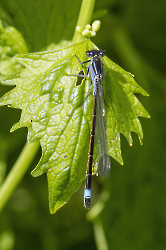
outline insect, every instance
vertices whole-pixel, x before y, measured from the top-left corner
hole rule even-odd
[[[98,171],[99,175],[104,176],[109,176],[111,164],[110,161],[110,157],[107,153],[107,144],[106,127],[107,129],[106,120],[105,105],[104,98],[102,82],[103,80],[103,65],[99,57],[104,57],[104,52],[101,50],[88,50],[86,53],[87,57],[92,57],[88,61],[80,62],[79,58],[76,56],[78,60],[81,65],[89,62],[89,66],[85,75],[79,74],[74,76],[81,77],[86,77],[90,74],[91,81],[91,85],[89,90],[87,94],[88,95],[91,88],[93,87],[93,99],[92,118],[89,149],[87,168],[85,181],[84,200],[84,207],[89,209],[90,204],[91,200],[91,183],[92,169],[94,165],[94,160],[93,162],[94,154],[94,148],[98,148],[98,156],[101,156],[98,163]]]

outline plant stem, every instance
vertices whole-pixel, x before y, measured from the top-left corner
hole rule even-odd
[[[108,245],[104,230],[100,219],[98,216],[97,219],[96,217],[94,221],[93,219],[94,236],[96,244],[96,246],[97,250],[108,250]]]
[[[96,0],[83,0],[82,3],[77,24],[76,26],[80,26],[83,30],[85,27],[85,25],[89,24],[91,20],[93,12],[95,1]],[[82,35],[77,33],[76,30],[73,37],[73,43],[77,43],[82,41],[83,39]]]
[[[6,179],[2,185],[0,189],[0,211],[1,211],[7,202],[17,186],[23,177],[35,156],[39,148],[39,142],[35,142],[37,143],[26,143],[20,155],[17,160],[12,169],[8,175]]]

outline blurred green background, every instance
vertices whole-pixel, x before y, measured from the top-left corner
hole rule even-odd
[[[144,146],[139,145],[139,140],[136,134],[132,133],[133,141],[133,147],[129,146],[125,138],[121,135],[121,143],[124,165],[122,166],[112,159],[112,169],[109,179],[93,178],[93,193],[92,207],[100,199],[100,195],[103,190],[111,194],[103,210],[94,220],[87,220],[87,212],[83,207],[83,185],[72,197],[67,204],[60,209],[52,216],[49,212],[46,174],[34,179],[30,173],[35,167],[41,156],[40,150],[29,169],[0,216],[0,250],[18,250],[39,249],[43,250],[68,249],[101,249],[97,240],[102,240],[97,225],[103,229],[109,249],[118,250],[122,249],[127,250],[166,250],[166,201],[165,197],[166,189],[166,166],[165,162],[166,150],[165,142],[166,136],[166,26],[166,1],[142,0],[131,1],[113,0],[97,0],[95,5],[94,18],[101,19],[101,28],[96,37],[91,40],[101,49],[106,50],[106,55],[112,60],[126,70],[134,74],[136,82],[149,93],[150,97],[137,96],[150,115],[150,119],[140,118],[144,134]],[[39,51],[51,43],[58,43],[61,39],[71,40],[73,35],[79,12],[81,1],[77,0],[46,1],[1,0],[0,7],[0,17],[5,26],[11,25],[18,29],[26,41],[28,52]],[[23,128],[12,133],[9,132],[11,126],[19,120],[21,111],[0,106],[0,184],[4,180],[20,153],[26,141],[27,129]],[[0,92],[1,96],[11,88],[0,85]]]

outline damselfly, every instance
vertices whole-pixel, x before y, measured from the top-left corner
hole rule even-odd
[[[88,96],[91,88],[93,85],[93,99],[92,120],[90,138],[89,152],[88,159],[86,175],[85,183],[84,198],[84,204],[85,208],[89,208],[91,199],[91,184],[92,168],[94,165],[94,147],[99,147],[96,154],[96,158],[98,156],[99,161],[97,162],[98,166],[98,171],[99,175],[104,176],[109,176],[110,168],[110,157],[107,153],[107,144],[106,127],[107,129],[106,120],[105,106],[103,88],[102,84],[103,78],[103,65],[99,57],[104,57],[104,52],[100,50],[90,50],[86,52],[87,57],[93,57],[87,61],[81,62],[77,56],[77,58],[80,64],[84,64],[89,62],[89,66],[85,75],[75,75],[81,77],[86,77],[90,74],[91,81],[91,85],[87,95]],[[98,127],[97,132],[95,131]]]

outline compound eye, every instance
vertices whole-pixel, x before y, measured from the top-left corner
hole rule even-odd
[[[100,51],[99,56],[103,57],[104,56],[104,52],[102,51]]]
[[[87,57],[93,57],[93,51],[90,51],[90,50],[86,52]]]
[[[90,51],[87,51],[86,53],[87,57],[90,57]]]

